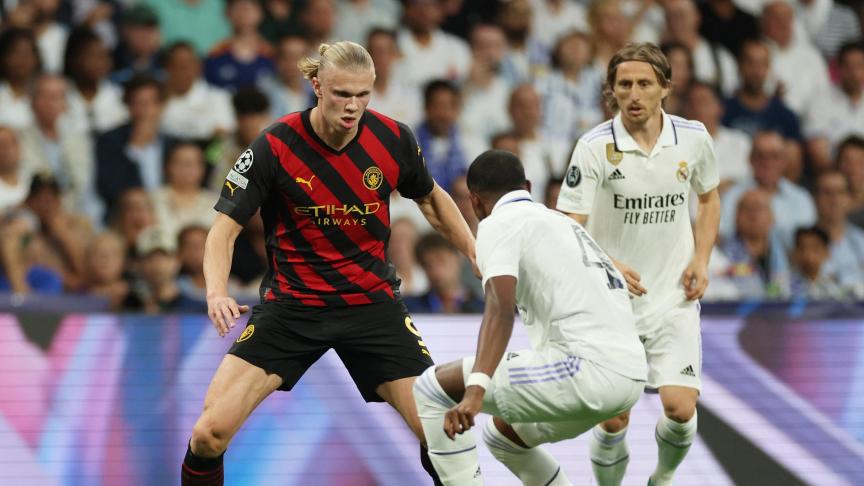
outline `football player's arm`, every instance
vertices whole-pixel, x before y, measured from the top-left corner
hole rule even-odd
[[[206,239],[203,263],[203,269],[206,285],[206,296],[208,307],[208,315],[222,338],[235,326],[240,314],[247,312],[250,308],[245,305],[239,306],[234,299],[228,296],[227,286],[232,260],[235,240],[244,228],[227,214],[218,213]]]
[[[454,244],[460,251],[468,257],[473,264],[475,260],[475,239],[467,223],[450,195],[435,183],[431,192],[425,196],[414,199],[423,214],[433,228]]]
[[[693,227],[695,248],[693,260],[684,273],[682,280],[687,298],[691,300],[701,298],[708,286],[708,266],[712,250],[717,237],[720,219],[721,208],[719,192],[716,188],[698,196],[698,205],[697,214]]]

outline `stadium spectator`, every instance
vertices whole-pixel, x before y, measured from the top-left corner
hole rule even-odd
[[[768,40],[771,48],[772,72],[780,83],[781,96],[785,104],[798,115],[802,116],[810,109],[810,105],[818,94],[826,92],[830,85],[827,64],[824,59],[803,33],[797,39],[794,30],[795,11],[792,5],[784,0],[772,0],[764,5],[761,19],[761,31]]]
[[[713,86],[726,96],[732,95],[737,87],[738,83],[737,65],[735,59],[729,51],[721,45],[708,41],[700,35],[699,29],[701,22],[701,17],[698,9],[693,0],[668,0],[664,2],[666,30],[663,41],[683,44],[690,51],[693,62],[693,78]],[[673,78],[675,72],[673,67]]]
[[[63,205],[66,210],[79,212],[87,216],[94,223],[102,220],[104,209],[94,190],[95,165],[93,158],[93,149],[89,138],[76,127],[62,122],[67,109],[67,82],[60,75],[46,74],[37,78],[33,87],[31,100],[34,123],[19,132],[23,160],[30,173],[49,172],[55,177],[62,190],[63,196]]]
[[[146,74],[162,79],[161,67],[159,61],[161,41],[161,32],[159,26],[159,20],[154,10],[142,3],[131,7],[123,13],[121,24],[121,40],[114,52],[114,71],[111,75],[111,81],[120,84],[124,83],[137,74]]]
[[[216,86],[234,91],[242,87],[254,85],[265,77],[274,73],[273,52],[272,47],[257,30],[263,19],[263,9],[258,0],[227,0],[225,13],[232,27],[232,34],[225,40],[214,46],[204,62],[204,72],[207,81]]]
[[[753,176],[738,183],[726,191],[722,200],[722,215],[720,227],[720,236],[728,238],[733,237],[736,221],[735,215],[738,207],[738,201],[744,193],[755,187],[770,195],[774,226],[781,241],[790,249],[793,242],[794,231],[799,227],[813,225],[816,219],[816,213],[812,198],[805,190],[784,177],[787,161],[785,154],[784,139],[775,132],[758,132],[753,140],[750,159]]]
[[[850,221],[864,229],[864,138],[852,136],[841,142],[837,152],[836,166],[846,177],[849,185],[851,196],[851,207],[849,215]]]
[[[26,198],[29,191],[30,181],[30,174],[26,169],[22,162],[20,142],[16,133],[11,127],[0,125],[0,217],[21,204]]]
[[[389,257],[395,268],[397,276],[401,279],[400,290],[400,295],[407,298],[425,294],[428,290],[429,283],[425,273],[416,258],[415,247],[419,238],[418,228],[410,218],[402,217],[391,221],[391,233],[387,251]]]
[[[548,68],[549,60],[549,47],[542,44],[533,34],[531,30],[533,17],[531,3],[527,0],[512,0],[501,4],[496,17],[496,22],[504,32],[508,45],[506,54],[502,63],[502,73],[511,86],[529,82]]]
[[[98,35],[102,42],[110,49],[115,48],[118,42],[117,29],[115,25],[115,15],[118,11],[116,2],[109,0],[77,0],[67,3],[70,8],[71,23],[91,30]]]
[[[77,28],[70,33],[64,55],[64,74],[71,82],[67,95],[69,107],[68,114],[71,124],[94,137],[100,133],[110,130],[125,122],[128,118],[128,113],[122,101],[122,90],[107,79],[112,63],[108,49],[102,41],[93,31],[86,28]]]
[[[400,120],[412,127],[416,127],[422,117],[422,101],[419,89],[408,81],[408,77],[405,71],[406,64],[400,57],[397,35],[394,31],[383,29],[373,29],[368,37],[366,46],[375,64],[376,76],[374,83],[372,95],[368,107],[395,119]]]
[[[140,310],[143,304],[132,291],[129,281],[125,278],[126,258],[126,253],[123,241],[115,232],[104,232],[94,237],[87,246],[85,254],[85,270],[83,286],[83,290],[90,295],[102,296],[108,300],[110,311],[123,311]]]
[[[592,66],[592,40],[586,33],[573,31],[562,36],[554,43],[550,56],[552,71],[536,80],[534,86],[541,99],[542,132],[548,137],[573,142],[585,132],[602,121],[601,99],[603,78],[603,73]]]
[[[686,100],[685,113],[687,118],[697,120],[703,123],[713,139],[715,152],[717,157],[720,182],[719,190],[721,194],[735,183],[751,177],[751,169],[748,161],[751,147],[751,140],[745,133],[723,126],[720,122],[723,116],[723,106],[719,95],[713,87],[707,84],[699,82],[693,82],[686,94]]]
[[[63,53],[69,33],[68,27],[58,20],[61,0],[40,0],[28,3],[33,9],[32,29],[39,49],[43,70],[48,73],[57,74],[62,71]]]
[[[724,46],[734,55],[738,57],[744,41],[759,38],[759,23],[757,18],[738,7],[733,0],[706,0],[699,3],[699,8],[701,16],[700,32],[707,40]]]
[[[666,56],[670,64],[672,81],[672,89],[669,95],[664,101],[663,109],[667,113],[679,115],[683,115],[686,103],[686,94],[690,86],[694,81],[694,63],[691,51],[685,45],[678,43],[665,43],[660,46],[662,51]]]
[[[500,132],[491,137],[491,148],[498,150],[505,150],[519,156],[520,152],[519,147],[519,139],[514,133],[510,131]]]
[[[557,202],[562,184],[563,180],[559,177],[552,177],[547,182],[543,201],[545,206],[550,209],[557,209]]]
[[[503,31],[497,26],[490,24],[477,24],[471,29],[470,44],[472,59],[468,76],[462,86],[463,98],[463,108],[460,117],[460,125],[469,133],[475,136],[488,139],[491,135],[509,128],[506,110],[506,105],[511,87],[501,72],[507,44]]]
[[[336,23],[334,31],[334,37],[343,40],[347,40],[361,44],[365,41],[373,30],[378,29],[394,30],[398,28],[402,12],[401,3],[395,0],[337,0],[336,11]],[[376,61],[376,71],[378,66]]]
[[[220,41],[226,38],[230,33],[230,25],[225,15],[224,0],[144,0],[144,3],[150,6],[155,10],[160,21],[163,43],[169,45],[179,41],[186,41],[192,43],[199,55],[206,54]]]
[[[180,264],[180,275],[178,279],[178,285],[182,294],[188,299],[206,302],[206,285],[203,267],[204,249],[209,227],[192,225],[181,228],[177,236],[178,257]]]
[[[617,0],[596,0],[589,5],[588,19],[592,38],[594,42],[594,54],[593,65],[601,72],[605,72],[610,59],[619,50],[631,39],[633,24],[621,10],[621,3]]]
[[[795,298],[803,298],[817,300],[841,300],[850,296],[849,290],[843,288],[834,275],[826,271],[826,264],[829,260],[829,237],[827,233],[818,227],[810,227],[806,228],[799,228],[795,233],[795,243],[791,256],[792,267],[790,281],[790,297]]]
[[[458,176],[464,174],[471,160],[485,148],[482,142],[473,138],[462,131],[457,122],[459,118],[461,99],[461,94],[457,85],[445,80],[433,80],[424,89],[424,118],[417,128],[416,133],[417,141],[424,155],[428,169],[436,183],[447,191],[451,188],[452,181]]]
[[[450,192],[451,197],[471,230],[476,236],[479,221],[473,210],[470,199],[470,192],[467,185],[467,179],[466,175],[461,175],[453,181]],[[484,292],[481,280],[475,275],[474,270],[470,262],[466,259],[462,257],[460,265],[460,279],[462,283],[468,290],[471,295],[479,296],[483,296]]]
[[[560,43],[562,37],[575,31],[584,33],[588,31],[587,11],[582,3],[570,0],[531,0],[532,12],[532,25],[531,29],[539,43],[544,46],[546,50],[551,51],[555,45]]]
[[[31,84],[38,74],[41,68],[39,53],[35,38],[30,30],[15,28],[0,30],[0,123],[11,126],[17,129],[23,128],[32,123],[32,113],[30,107],[30,90]]]
[[[155,190],[153,196],[157,221],[165,230],[174,235],[186,226],[197,225],[210,228],[216,215],[213,206],[218,199],[218,193],[202,188],[206,169],[203,152],[199,146],[190,142],[181,142],[172,146],[167,153],[165,168],[165,185]]]
[[[306,109],[314,104],[314,94],[297,66],[298,61],[308,54],[310,46],[306,39],[298,35],[288,35],[279,39],[276,44],[276,75],[264,77],[259,84],[260,89],[267,95],[271,106],[271,118],[275,120],[287,114]]]
[[[439,29],[443,19],[442,7],[439,0],[406,0],[403,18],[404,28],[399,32],[398,41],[405,65],[404,74],[410,84],[420,87],[435,79],[462,80],[467,76],[471,61],[469,49],[465,41]]]
[[[144,75],[138,75],[124,85],[123,101],[128,107],[130,115],[130,122],[99,136],[96,143],[96,188],[107,208],[114,208],[122,191],[132,187],[143,187],[149,190],[153,190],[161,186],[164,180],[163,168],[167,153],[176,140],[161,132],[161,116],[165,102],[163,86],[154,78]]]
[[[165,93],[167,98],[162,118],[162,129],[164,133],[173,137],[205,141],[233,132],[236,127],[236,123],[228,91],[209,84],[202,76],[202,65],[191,44],[181,41],[170,46],[165,52]]]
[[[846,178],[840,171],[826,171],[817,176],[814,187],[814,196],[817,212],[816,227],[826,233],[830,243],[827,269],[836,277],[840,284],[848,288],[862,287],[858,290],[864,290],[864,231],[849,222],[848,216],[851,205],[849,185]]]
[[[336,16],[334,0],[306,0],[298,14],[299,25],[302,33],[309,42],[312,47],[317,50],[318,46],[323,43],[334,42],[334,30],[336,23]]]
[[[802,139],[798,117],[775,94],[769,94],[767,85],[771,68],[771,51],[765,42],[753,40],[743,42],[738,61],[741,85],[735,95],[726,101],[723,119],[723,125],[743,131],[752,137],[757,131],[771,130],[779,132],[784,138]]]
[[[259,27],[261,33],[270,43],[276,43],[283,35],[299,33],[299,29],[296,24],[295,11],[295,6],[296,2],[293,0],[266,0],[263,2],[264,8],[264,19]]]
[[[453,314],[458,313],[475,313],[483,311],[483,302],[481,298],[473,294],[463,286],[461,279],[461,256],[457,248],[445,238],[437,233],[428,233],[420,238],[415,248],[416,258],[426,274],[429,284],[429,291],[422,295],[405,299],[405,304],[412,314],[433,313]]]
[[[723,239],[720,248],[729,260],[726,276],[739,290],[741,296],[756,299],[773,299],[789,297],[789,265],[783,244],[774,229],[774,217],[772,213],[772,195],[761,189],[748,189],[736,202],[736,210],[734,214],[735,228],[734,233]]]
[[[117,206],[113,213],[113,229],[123,238],[125,249],[125,254],[130,257],[135,257],[135,247],[138,236],[143,230],[156,224],[156,218],[153,203],[149,194],[143,188],[131,188],[124,191],[118,199]]]
[[[827,6],[826,12],[822,12],[821,16],[824,20],[819,24],[811,27],[810,23],[805,24],[815,45],[826,59],[833,59],[843,44],[861,39],[862,30],[860,21],[855,12],[849,5],[834,1],[820,1],[807,0],[797,2],[796,9],[800,13],[803,7],[816,10],[821,6]]]
[[[223,138],[216,143],[213,151],[215,154],[207,185],[212,191],[221,191],[226,176],[241,154],[253,141],[263,129],[271,123],[271,113],[268,98],[256,88],[248,87],[240,90],[232,96],[233,109],[236,115],[237,125],[236,131],[229,136]]]
[[[58,271],[40,263],[41,241],[38,237],[37,230],[38,222],[28,213],[8,214],[4,217],[0,226],[0,293],[59,295],[63,290],[63,278]]]
[[[206,308],[206,303],[190,298],[182,293],[177,281],[179,272],[180,264],[176,254],[176,242],[169,232],[157,226],[143,230],[136,240],[136,249],[138,256],[137,272],[141,280],[134,290],[144,304],[144,310],[149,313],[196,313],[203,312]]]
[[[807,140],[808,154],[817,168],[830,168],[832,151],[837,148],[838,143],[853,134],[864,138],[864,41],[842,45],[837,57],[839,86],[832,86],[826,91],[819,94],[818,99],[806,117],[804,127]]]

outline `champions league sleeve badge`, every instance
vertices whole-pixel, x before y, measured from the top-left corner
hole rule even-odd
[[[247,172],[251,167],[253,163],[254,158],[253,153],[251,149],[246,149],[240,156],[235,163],[233,167],[233,170],[240,174]]]
[[[565,182],[568,187],[574,188],[578,186],[581,181],[581,172],[577,165],[571,165],[568,170],[565,178]]]

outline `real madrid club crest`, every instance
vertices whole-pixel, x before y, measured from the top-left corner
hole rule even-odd
[[[366,187],[371,190],[377,190],[381,185],[383,181],[383,174],[381,170],[376,166],[371,166],[364,171],[363,176],[363,182]]]
[[[623,152],[618,151],[614,143],[607,143],[606,146],[606,157],[608,162],[614,166],[621,162],[623,158]]]
[[[581,180],[581,172],[577,165],[572,165],[567,171],[565,181],[568,187],[574,188],[580,184]]]
[[[233,168],[236,172],[241,174],[247,172],[251,167],[253,163],[253,153],[251,149],[246,149],[240,156],[234,164]]]
[[[678,163],[679,167],[676,172],[676,174],[678,181],[684,183],[689,179],[689,172],[688,165],[686,161],[682,161]]]

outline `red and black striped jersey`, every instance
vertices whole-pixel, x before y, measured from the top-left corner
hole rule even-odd
[[[430,194],[434,184],[414,136],[407,126],[368,109],[362,115],[355,138],[340,151],[332,149],[315,134],[310,123],[310,110],[287,115],[265,130],[239,158],[227,176],[215,208],[243,225],[260,208],[265,230],[269,270],[261,286],[262,299],[291,301],[318,306],[356,305],[395,299],[399,282],[386,253],[390,230],[389,196],[395,189],[408,198],[419,198]]]

